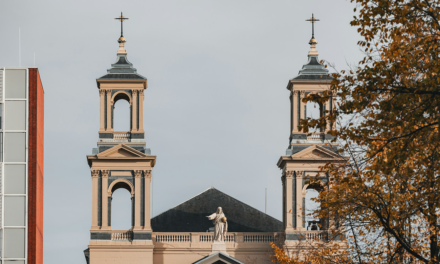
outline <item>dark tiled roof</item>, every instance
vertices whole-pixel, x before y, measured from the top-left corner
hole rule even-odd
[[[105,75],[100,77],[99,79],[136,79],[143,80],[146,78],[142,76],[137,74],[107,74]]]
[[[147,79],[143,76],[137,73],[137,69],[133,68],[133,64],[128,61],[127,56],[126,54],[119,54],[115,63],[111,65],[112,67],[113,68],[108,69],[106,74],[97,79],[100,80],[145,80]]]
[[[219,206],[222,208],[228,220],[228,232],[277,232],[282,230],[282,222],[242,202],[237,200],[230,196],[214,188],[210,188],[202,193],[151,219],[152,228],[154,232],[205,232],[211,227],[213,227],[212,221],[208,220],[206,216],[210,215],[216,211]]]
[[[317,56],[309,56],[309,59],[307,63],[303,65],[302,69],[299,72],[298,76],[297,76],[290,80],[310,80],[310,81],[314,80],[319,81],[319,80],[326,81],[331,81],[333,78],[329,75],[329,71],[325,68],[325,66],[320,63]]]

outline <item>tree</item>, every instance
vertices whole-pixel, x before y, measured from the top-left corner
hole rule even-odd
[[[359,10],[350,25],[357,27],[363,39],[357,43],[365,51],[365,58],[354,68],[332,74],[334,78],[330,90],[320,95],[311,95],[303,100],[323,103],[331,98],[336,102],[336,109],[328,110],[320,119],[302,119],[300,128],[307,133],[309,128],[324,127],[328,122],[338,125],[330,132],[340,144],[340,152],[349,159],[344,166],[328,164],[321,169],[330,174],[330,187],[320,193],[321,206],[329,210],[318,210],[316,214],[333,220],[333,232],[343,232],[346,236],[348,248],[345,254],[352,263],[440,263],[439,225],[440,219],[440,135],[439,131],[440,111],[440,5],[439,0],[351,0]],[[318,256],[324,258],[336,253],[330,250]]]

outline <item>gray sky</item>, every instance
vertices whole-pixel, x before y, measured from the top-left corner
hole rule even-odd
[[[289,128],[289,93],[285,86],[307,60],[308,42],[311,36],[311,24],[306,21],[313,11],[318,19],[315,30],[320,58],[335,63],[339,69],[347,68],[346,63],[356,63],[362,56],[356,44],[360,37],[350,25],[354,6],[346,0],[281,0],[273,1],[243,0],[203,1],[199,0],[175,1],[54,0],[22,1],[2,0],[0,4],[0,66],[18,66],[18,28],[21,27],[21,66],[33,66],[34,51],[45,91],[45,156],[44,257],[45,264],[68,264],[85,263],[83,251],[88,245],[91,220],[91,177],[86,157],[97,144],[99,124],[99,96],[95,78],[102,76],[115,60],[120,30],[119,23],[113,19],[123,11],[125,16],[130,18],[124,28],[128,57],[141,74],[148,78],[148,88],[145,94],[144,119],[147,145],[158,158],[153,174],[153,216],[158,214],[194,196],[212,186],[264,212],[264,191],[268,188],[268,214],[281,220],[281,173],[275,164],[288,146]],[[127,195],[118,191],[115,195],[114,210],[121,210],[120,216],[114,216],[114,222],[122,225],[129,220]],[[116,106],[116,119],[124,112]]]

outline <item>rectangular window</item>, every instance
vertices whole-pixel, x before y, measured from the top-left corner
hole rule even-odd
[[[4,225],[7,226],[25,226],[25,205],[26,197],[22,196],[5,196],[4,199]]]
[[[6,101],[5,104],[5,129],[8,130],[25,130],[26,128],[26,101]]]
[[[6,99],[12,99],[10,98],[19,99],[25,99],[26,97],[26,70],[6,70],[5,79],[5,91]]]
[[[4,231],[4,257],[7,258],[24,258],[25,256],[25,229],[23,228],[5,228]]]
[[[5,186],[5,194],[25,194],[26,186],[25,175],[26,169],[25,165],[15,165],[7,164],[6,163],[4,172]]]
[[[5,149],[4,154],[4,161],[7,162],[24,162],[26,161],[25,150],[26,140],[25,138],[26,134],[24,133],[5,133],[4,148]]]

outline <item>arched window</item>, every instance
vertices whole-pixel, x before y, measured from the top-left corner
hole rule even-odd
[[[318,103],[311,102],[307,102],[306,106],[305,107],[305,113],[306,113],[305,117],[307,118],[318,119],[320,116],[320,107]],[[320,132],[320,129],[313,128],[309,128],[309,132]]]
[[[319,218],[314,217],[314,212],[321,207],[319,201],[315,201],[311,199],[318,198],[319,194],[319,190],[321,189],[321,186],[314,184],[312,184],[307,187],[305,195],[305,225],[307,228],[307,230],[321,230],[323,226]]]
[[[112,194],[111,201],[111,226],[112,230],[128,230],[132,228],[132,196],[129,190],[121,186],[115,190]],[[116,184],[115,187],[119,187]]]
[[[124,98],[120,98],[120,99],[116,101],[115,100],[113,111],[113,130],[116,131],[130,131],[131,125],[131,107],[128,101]]]

